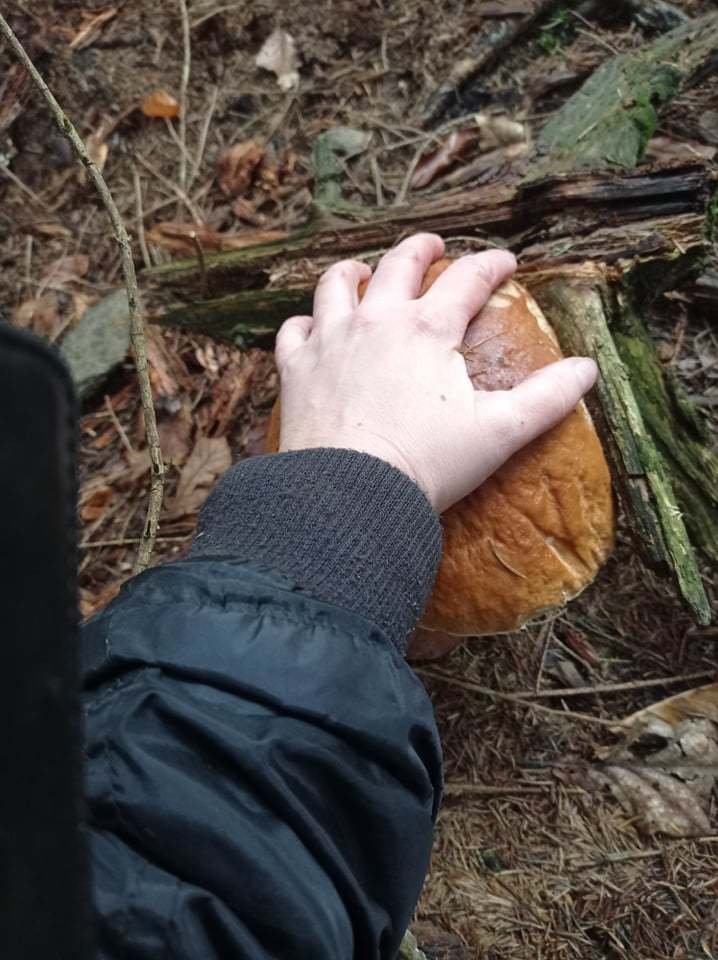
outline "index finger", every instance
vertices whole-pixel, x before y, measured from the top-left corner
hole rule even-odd
[[[441,317],[441,327],[460,342],[469,324],[485,305],[496,288],[515,273],[517,264],[513,254],[504,250],[492,250],[462,257],[450,265],[436,280],[419,301],[422,315]]]

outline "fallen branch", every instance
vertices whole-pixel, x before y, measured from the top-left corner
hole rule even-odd
[[[130,240],[114,200],[97,166],[92,160],[84,143],[4,17],[0,13],[0,31],[46,102],[59,129],[68,139],[95,186],[108,215],[120,250],[128,303],[131,343],[134,354],[151,465],[151,485],[145,526],[133,572],[138,573],[147,567],[150,561],[159,525],[159,517],[162,504],[165,469],[163,464],[148,368],[142,312]]]

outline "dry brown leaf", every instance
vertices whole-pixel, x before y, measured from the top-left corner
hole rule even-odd
[[[662,726],[670,732],[668,738],[655,731],[646,731],[644,738],[622,751],[613,762],[578,771],[574,779],[587,789],[607,788],[635,820],[637,828],[645,833],[681,837],[700,835],[712,832],[708,814],[710,799],[718,772],[718,744],[715,725],[709,720],[685,720],[673,728]],[[659,747],[641,758],[635,752],[649,750],[657,743]]]
[[[198,245],[205,251],[224,251],[240,249],[253,244],[268,242],[286,237],[287,232],[282,230],[252,231],[241,234],[219,233],[202,225],[177,222],[162,222],[154,225],[145,235],[149,242],[163,249],[185,254],[196,254]]]
[[[202,505],[215,481],[231,464],[232,460],[229,446],[225,437],[213,437],[199,436],[193,450],[181,471],[176,494],[168,504],[168,517],[173,518],[196,513]]]
[[[28,300],[16,307],[13,314],[13,324],[19,327],[30,329],[37,334],[49,338],[53,337],[60,324],[60,320],[57,297],[52,294],[47,294],[41,297]]]
[[[675,695],[634,713],[627,717],[621,725],[643,730],[647,727],[655,727],[654,720],[659,720],[673,727],[688,719],[709,719],[718,725],[718,683],[706,685]]]
[[[257,168],[265,156],[265,150],[259,143],[253,140],[248,140],[229,147],[222,152],[218,161],[218,183],[224,194],[231,197],[235,197],[244,193],[251,184]]]
[[[186,460],[190,452],[192,427],[192,420],[189,400],[185,398],[180,403],[179,409],[172,413],[166,413],[158,418],[158,430],[161,449],[165,463],[180,467]]]
[[[477,142],[480,136],[480,132],[476,127],[462,130],[453,131],[439,148],[433,151],[421,159],[414,170],[410,185],[412,189],[417,189],[427,186],[440,174],[452,167],[456,162],[468,152],[469,148]]]
[[[160,89],[154,91],[143,99],[140,106],[143,114],[148,117],[155,118],[175,118],[179,116],[180,112],[180,104],[170,93],[165,90]]]
[[[718,775],[718,683],[703,686],[665,699],[631,715],[618,728],[630,738],[617,750],[602,751],[602,755],[608,754],[606,764],[579,771],[577,781],[587,788],[607,788],[636,820],[637,826],[646,833],[659,833],[671,836],[692,836],[711,832],[709,816],[710,800]]]
[[[713,160],[718,152],[718,148],[696,141],[678,141],[666,136],[657,136],[650,140],[646,149],[646,159],[661,160],[677,159],[688,160],[699,158],[700,159]]]
[[[89,257],[83,253],[61,257],[49,265],[43,274],[40,281],[41,287],[50,285],[55,288],[61,287],[85,276],[89,270],[90,264]]]
[[[84,491],[80,501],[80,516],[84,522],[92,522],[102,517],[105,513],[110,503],[114,496],[114,491],[108,486],[102,486],[88,491]]]
[[[70,49],[77,50],[81,50],[92,44],[99,34],[103,25],[116,16],[118,9],[117,7],[111,7],[94,15],[87,13],[83,13],[84,23],[71,40],[69,44]]]
[[[287,91],[298,85],[299,81],[298,63],[295,42],[292,36],[284,30],[277,28],[272,32],[263,45],[255,59],[256,65],[262,69],[269,70],[275,74],[279,85],[282,90]]]

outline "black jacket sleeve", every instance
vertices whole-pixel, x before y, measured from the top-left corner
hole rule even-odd
[[[282,514],[273,493],[243,521],[234,516],[233,535],[266,544],[236,549],[218,534],[219,556],[198,551],[187,561],[154,569],[135,579],[85,630],[87,797],[100,957],[130,960],[157,958],[336,960],[394,958],[423,882],[440,791],[440,751],[431,708],[422,687],[401,657],[397,635],[410,626],[404,609],[420,610],[434,573],[418,572],[428,584],[412,593],[403,577],[418,577],[409,530],[433,528],[428,507],[396,472],[358,454],[330,505],[321,493],[333,465],[319,454],[303,462],[305,518],[316,534],[318,519],[309,516],[317,502],[344,547],[335,544],[332,565],[344,583],[315,571],[305,583],[294,558],[308,549],[297,526],[287,522],[294,548],[279,547],[270,514]],[[372,546],[366,538],[349,548],[358,499],[376,497],[377,511],[394,484],[394,496],[404,501],[381,536],[400,572],[383,587],[397,590],[398,621],[385,596],[362,607],[361,594],[376,573],[361,559]],[[239,466],[217,494],[226,521],[227,483],[240,493],[266,470],[277,485],[282,457],[250,467],[255,479],[244,480]],[[211,503],[197,544],[213,540]],[[352,566],[357,573],[348,587],[345,574]],[[350,528],[342,528],[342,512],[349,513]]]

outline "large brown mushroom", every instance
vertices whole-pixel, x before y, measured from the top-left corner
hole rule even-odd
[[[479,488],[443,514],[444,550],[437,579],[420,625],[409,647],[409,657],[429,659],[440,656],[462,643],[466,637],[514,631],[539,614],[562,607],[591,583],[613,548],[614,517],[610,475],[601,445],[586,406],[582,402],[564,421],[512,457]],[[530,374],[562,356],[554,333],[530,293],[511,280],[500,287],[466,331],[463,352],[474,387],[483,390],[510,389]],[[273,410],[266,445],[268,452],[279,449],[279,404]],[[451,262],[444,259],[432,265],[425,277],[422,294]]]

